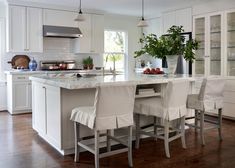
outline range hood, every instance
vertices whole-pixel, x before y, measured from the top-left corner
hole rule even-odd
[[[43,36],[46,37],[52,37],[69,38],[77,38],[82,36],[82,34],[79,28],[73,27],[69,27],[55,26],[43,25]]]

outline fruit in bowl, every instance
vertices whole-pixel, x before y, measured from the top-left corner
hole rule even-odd
[[[148,68],[144,70],[143,73],[146,74],[152,74],[156,75],[160,74],[164,74],[164,72],[159,69],[161,68],[150,68],[152,69]]]

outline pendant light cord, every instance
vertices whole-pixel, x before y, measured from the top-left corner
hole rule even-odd
[[[81,8],[82,3],[81,5],[81,0],[80,1],[80,3],[79,14],[82,14],[82,9],[81,11],[82,6]]]
[[[144,0],[142,0],[142,20],[144,20]]]

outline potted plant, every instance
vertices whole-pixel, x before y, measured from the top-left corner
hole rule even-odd
[[[89,56],[88,58],[84,58],[82,61],[84,70],[85,69],[93,69],[93,65],[94,67],[93,63],[93,59]]]
[[[186,61],[190,61],[191,63],[195,59],[195,55],[194,51],[198,49],[198,43],[195,39],[191,39],[186,42],[185,41],[185,37],[181,35],[184,31],[182,26],[172,26],[168,31],[168,35],[164,35],[159,38],[158,39],[156,35],[152,34],[146,36],[144,35],[139,41],[143,46],[140,50],[135,52],[135,57],[138,57],[144,54],[147,54],[155,58],[161,58],[159,59],[167,58],[168,66],[168,71],[170,71],[170,73],[174,73],[176,68],[177,62],[177,60],[179,56],[183,56]]]

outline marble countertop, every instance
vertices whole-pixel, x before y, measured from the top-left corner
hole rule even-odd
[[[69,74],[59,75],[53,75],[55,76],[48,74],[49,75],[36,76],[32,76],[31,75],[30,80],[41,83],[59,87],[67,89],[77,89],[94,88],[98,86],[105,85],[120,85],[128,82],[129,83],[133,83],[138,85],[143,84],[155,84],[166,83],[172,80],[185,79],[189,79],[190,81],[194,81],[200,76],[194,76],[194,77],[186,75],[173,75],[169,76],[165,75],[146,75],[142,74],[122,75],[86,75],[77,79],[76,74],[72,73]]]
[[[96,73],[102,71],[100,70],[66,70],[54,71],[38,70],[34,71],[26,70],[7,70],[9,71],[4,71],[5,74],[10,75],[26,75],[41,74],[54,74],[69,73]]]

